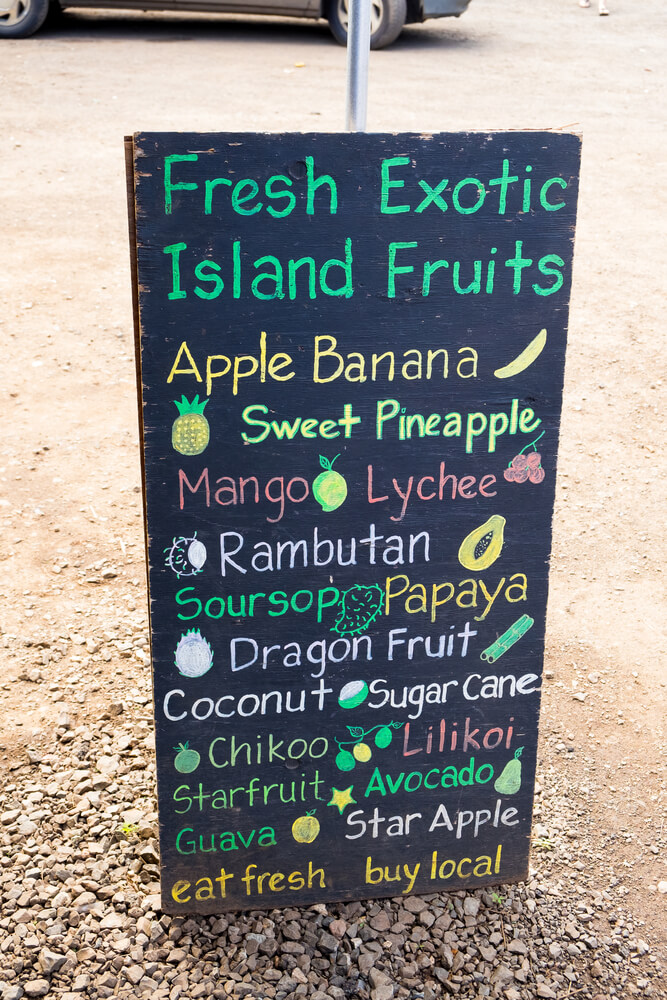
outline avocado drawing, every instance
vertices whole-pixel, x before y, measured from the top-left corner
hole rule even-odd
[[[513,758],[507,763],[499,776],[494,783],[494,788],[497,793],[501,795],[512,795],[519,791],[521,784],[521,777],[522,767],[520,757],[524,748],[520,747],[516,751]]]

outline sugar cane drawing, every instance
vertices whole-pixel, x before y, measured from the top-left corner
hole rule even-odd
[[[514,623],[494,642],[480,653],[480,659],[493,663],[512,647],[534,624],[534,619],[527,615],[523,615]]]

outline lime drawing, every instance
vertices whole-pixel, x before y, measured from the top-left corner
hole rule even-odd
[[[189,742],[179,744],[175,749],[177,752],[174,762],[175,769],[182,774],[188,774],[194,772],[200,764],[200,754],[195,750],[189,748]]]
[[[337,455],[331,460],[319,455],[320,466],[325,470],[317,476],[312,485],[313,495],[324,511],[328,512],[337,509],[345,501],[347,494],[347,483],[341,474],[333,470],[333,464],[341,456]]]
[[[213,651],[207,640],[201,634],[199,630],[191,630],[181,636],[174,653],[174,662],[179,671],[183,676],[193,678],[202,676],[212,667]]]
[[[201,454],[208,445],[210,437],[210,427],[203,411],[209,399],[200,402],[197,394],[191,402],[183,395],[180,401],[174,401],[179,414],[172,426],[172,446],[179,453],[189,456]]]

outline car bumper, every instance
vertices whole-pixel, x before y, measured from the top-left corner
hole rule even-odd
[[[423,0],[423,15],[425,20],[427,19],[451,16],[458,16],[464,12],[469,5],[470,0]]]

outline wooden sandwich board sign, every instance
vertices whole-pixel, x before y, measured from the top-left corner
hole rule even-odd
[[[212,912],[468,888],[523,879],[528,866],[552,521],[581,140],[573,134],[514,132],[443,134],[136,134],[128,143],[148,555],[163,897],[166,912]]]

